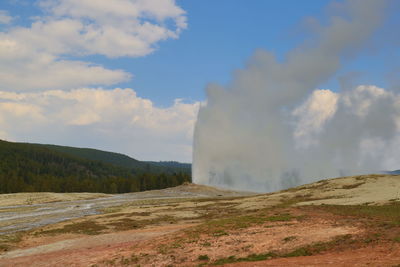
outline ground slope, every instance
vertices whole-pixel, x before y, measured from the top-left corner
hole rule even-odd
[[[203,266],[216,265],[239,266],[397,266],[400,262],[400,176],[388,175],[365,175],[326,180],[270,194],[250,195],[190,184],[151,193],[142,192],[141,199],[105,208],[101,214],[88,216],[41,227],[20,235],[8,236],[9,240],[3,244],[5,251],[0,257],[0,266],[94,266]],[[180,198],[156,198],[170,194]]]

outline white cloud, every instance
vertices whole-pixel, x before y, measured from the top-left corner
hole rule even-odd
[[[71,53],[79,55],[101,54],[109,57],[132,56],[144,56],[154,51],[156,42],[170,38],[177,38],[181,30],[186,28],[186,19],[184,10],[177,6],[173,0],[121,0],[105,1],[79,0],[44,0],[39,2],[44,9],[48,11],[49,16],[40,18],[28,29],[16,29],[13,34],[37,47],[47,45],[47,50],[56,53]],[[168,21],[174,21],[174,26],[167,26]]]
[[[361,117],[365,117],[368,113],[371,107],[378,99],[383,98],[395,98],[395,96],[389,92],[382,88],[374,86],[358,86],[353,90],[345,93],[343,97],[343,101],[346,106],[352,109],[354,113]]]
[[[335,114],[337,107],[337,103],[339,95],[329,90],[315,90],[307,100],[307,101],[297,108],[292,113],[298,120],[294,134],[295,139],[301,139],[301,142],[296,143],[301,147],[306,147],[312,144],[316,144],[316,140],[313,135],[319,134],[323,128],[324,123],[331,118]]]
[[[7,11],[1,10],[0,11],[0,24],[7,24],[11,23],[11,22],[13,18],[10,16],[9,15]]]
[[[197,115],[199,103],[188,104],[178,100],[168,108],[156,108],[150,100],[138,97],[133,89],[120,89],[108,90],[83,88],[69,91],[53,90],[31,93],[16,93],[0,91],[0,138],[15,140],[92,147],[126,153],[139,159],[156,160],[177,160],[191,162],[193,128]]]
[[[296,148],[306,150],[311,148],[314,153],[319,150],[329,155],[335,153],[339,150],[347,152],[342,156],[345,161],[351,153],[357,153],[357,162],[351,162],[356,166],[375,166],[374,171],[398,169],[398,162],[400,158],[400,154],[397,148],[400,141],[400,95],[376,86],[368,85],[361,85],[352,89],[337,93],[327,90],[317,90],[312,93],[309,98],[292,113],[296,119],[294,135]]]
[[[16,50],[13,56],[12,46],[7,49],[3,47],[5,43],[0,41],[0,86],[1,90],[14,91],[39,90],[54,89],[67,89],[93,85],[110,85],[120,82],[127,81],[131,78],[130,74],[122,70],[113,70],[107,69],[100,65],[91,64],[89,62],[65,60],[59,60],[48,54],[30,54],[17,53],[22,50]]]
[[[116,84],[130,79],[131,75],[121,70],[111,70],[104,67],[81,61],[68,59],[69,56],[80,57],[91,55],[103,55],[111,58],[124,56],[137,57],[148,55],[156,49],[159,42],[171,38],[177,38],[182,30],[186,28],[186,20],[185,11],[175,4],[174,0],[115,0],[111,1],[71,0],[40,0],[39,5],[45,12],[44,16],[36,17],[30,27],[13,27],[4,32],[0,32],[0,90],[17,90],[21,91],[30,90],[65,89],[81,87]]]

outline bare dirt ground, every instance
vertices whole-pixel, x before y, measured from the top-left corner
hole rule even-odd
[[[398,266],[400,262],[400,176],[378,175],[367,175],[333,179],[274,193],[255,196],[191,184],[153,193],[143,193],[133,200],[102,208],[100,213],[38,227],[28,231],[3,236],[0,248],[4,251],[0,256],[0,266],[208,266],[213,265],[236,266]],[[175,193],[179,198],[158,198]]]
[[[172,188],[135,193],[112,195],[85,193],[64,193],[60,194],[52,193],[25,193],[0,195],[0,200],[3,201],[0,207],[0,235],[9,234],[22,231],[26,231],[40,227],[86,216],[98,214],[105,212],[115,211],[117,208],[133,206],[139,211],[137,206],[142,203],[155,206],[155,210],[157,210],[156,203],[163,203],[172,200],[172,201],[188,199],[219,197],[231,197],[249,195],[253,195],[252,193],[244,192],[237,192],[226,190],[221,190],[211,187],[196,185],[186,185]]]
[[[11,252],[3,256],[0,266],[89,266],[99,261],[103,261],[121,251],[130,249],[130,247],[146,240],[150,240],[163,235],[172,233],[192,225],[169,225],[165,226],[154,227],[150,229],[133,230],[116,233],[91,236],[68,236],[64,235],[62,239],[57,241],[51,241],[45,238],[37,238],[25,240],[20,247],[25,247]]]
[[[80,200],[93,199],[110,196],[110,195],[99,193],[67,193],[36,192],[32,193],[26,193],[4,194],[0,194],[0,207],[14,206],[27,205],[47,203],[63,201],[71,201]]]
[[[322,266],[336,266],[340,267],[357,266],[398,266],[399,262],[399,257],[400,245],[385,244],[341,252],[325,253],[320,255],[310,256],[304,256],[292,258],[283,258],[257,262],[228,264],[224,266],[239,267],[245,267],[252,266],[256,267],[271,266],[313,266],[317,267]]]

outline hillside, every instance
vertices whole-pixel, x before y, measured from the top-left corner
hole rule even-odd
[[[141,162],[120,154],[101,151],[97,150],[34,144],[0,141],[0,193],[31,192],[89,192],[122,193],[164,188],[178,185],[186,181],[190,181],[190,175],[177,169],[163,167],[148,163]]]
[[[191,174],[191,164],[181,163],[172,161],[170,162],[140,161],[123,154],[111,152],[88,148],[80,148],[64,146],[52,145],[45,144],[47,145],[36,144],[36,145],[45,147],[51,150],[67,154],[72,156],[81,158],[89,160],[99,161],[111,164],[117,166],[130,169],[134,173],[139,173],[143,172],[152,173],[167,173],[182,172],[187,174]]]
[[[400,170],[396,170],[392,171],[386,172],[387,174],[398,175],[400,174]]]
[[[135,169],[144,170],[146,164],[135,159],[129,157],[125,155],[117,153],[103,151],[95,149],[85,148],[80,148],[64,146],[52,145],[45,145],[35,144],[39,146],[43,146],[52,150],[71,155],[73,156],[90,160],[100,161],[112,164],[116,166]]]

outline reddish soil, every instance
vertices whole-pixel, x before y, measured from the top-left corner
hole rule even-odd
[[[320,266],[333,266],[337,267],[341,266],[345,267],[352,266],[395,266],[400,264],[400,244],[387,243],[353,250],[348,250],[341,252],[325,253],[321,255],[296,257],[292,258],[281,258],[256,262],[245,262],[225,265],[225,266],[240,267],[247,267],[252,266],[256,267],[269,266]]]
[[[94,236],[87,236],[78,238],[68,239],[60,241],[60,236],[51,238],[47,237],[32,238],[21,243],[24,248],[19,250],[13,251],[7,254],[8,258],[0,258],[0,266],[89,266],[97,262],[106,260],[123,251],[129,251],[131,247],[139,244],[145,240],[152,239],[156,237],[178,231],[194,225],[172,225],[153,227],[149,229],[135,230],[121,232]],[[65,237],[71,238],[71,235],[62,235]],[[57,242],[51,242],[50,239],[57,240]],[[42,244],[38,246],[33,246],[33,244]]]
[[[64,235],[41,237],[30,237],[20,243],[20,249],[6,253],[0,257],[0,266],[135,266],[139,264],[143,266],[197,266],[201,264],[207,265],[217,260],[233,256],[237,258],[245,258],[252,254],[264,254],[269,252],[286,253],[296,249],[317,243],[328,243],[338,237],[343,236],[349,237],[345,241],[336,243],[315,255],[284,258],[273,258],[261,261],[232,263],[225,266],[393,266],[400,263],[400,243],[389,240],[390,233],[400,229],[394,228],[381,228],[369,225],[360,218],[351,218],[332,214],[317,208],[289,208],[281,212],[288,212],[295,218],[285,221],[267,221],[242,228],[225,229],[217,234],[210,232],[202,232],[192,235],[198,226],[194,224],[154,225],[144,229],[104,234],[93,236],[71,235]],[[374,234],[379,230],[382,236],[376,240],[366,241],[369,236]]]
[[[189,236],[189,242],[184,244],[180,247],[175,248],[174,246],[178,246],[181,238],[185,239],[185,235],[172,236],[168,235],[151,242],[144,242],[142,245],[132,249],[129,254],[141,255],[147,254],[140,263],[146,266],[154,264],[160,266],[166,266],[170,264],[176,266],[196,265],[200,263],[198,259],[200,255],[207,255],[212,261],[233,255],[237,257],[245,257],[250,254],[259,254],[276,250],[289,250],[317,242],[326,242],[339,235],[354,234],[358,234],[361,230],[355,227],[341,226],[335,226],[332,221],[316,218],[315,219],[304,221],[282,222],[276,222],[253,226],[248,228],[229,231],[229,234],[217,236],[202,235],[199,239],[194,242],[190,242]],[[285,238],[290,238],[286,242]],[[162,249],[165,248],[173,247],[169,249]],[[130,255],[124,255],[126,258]]]

